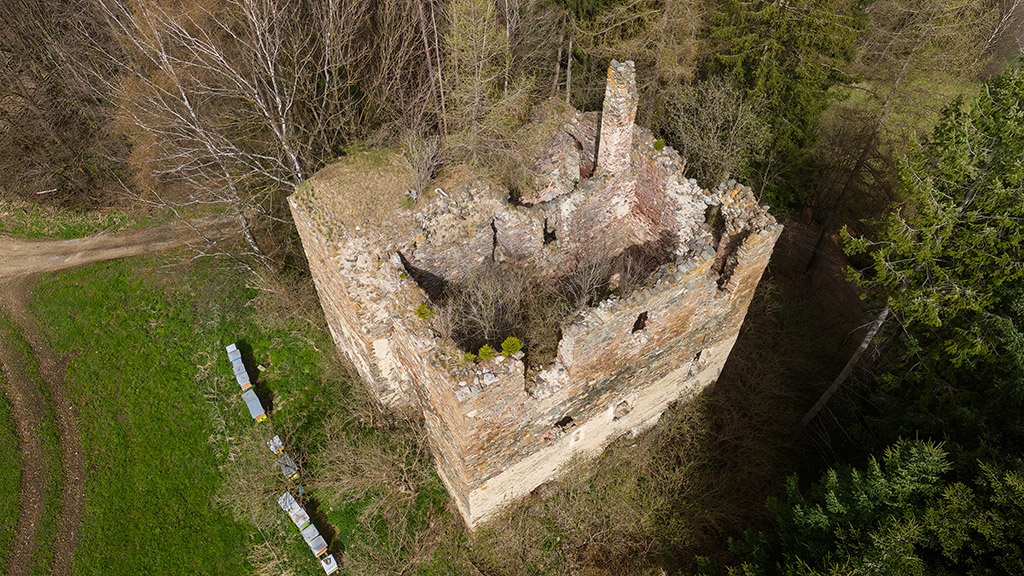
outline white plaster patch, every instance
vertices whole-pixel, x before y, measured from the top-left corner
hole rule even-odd
[[[582,441],[585,437],[585,431],[586,427],[581,425],[577,427],[575,431],[572,434],[570,442],[570,446],[577,444]]]
[[[398,368],[396,359],[389,338],[380,338],[374,340],[372,344],[378,368],[382,377],[390,379],[399,377],[396,373]]]

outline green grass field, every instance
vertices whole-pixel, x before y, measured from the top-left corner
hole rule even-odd
[[[289,565],[298,571],[320,570],[290,525],[258,478],[270,479],[274,495],[284,482],[261,442],[275,429],[294,446],[314,445],[329,407],[336,404],[345,387],[339,380],[325,381],[323,352],[333,350],[327,335],[281,317],[268,324],[253,307],[254,291],[246,288],[246,275],[210,264],[164,270],[155,259],[132,259],[55,274],[39,281],[30,304],[54,350],[70,357],[65,381],[78,411],[86,458],[85,501],[81,524],[81,539],[75,555],[75,573],[104,575],[152,573],[244,574],[251,547],[267,540],[286,549]],[[223,346],[237,340],[256,379],[261,397],[274,397],[271,420],[254,424],[241,401]],[[258,499],[259,518],[240,513],[232,517],[232,499]],[[261,468],[248,477],[239,445],[248,438]],[[225,477],[235,483],[225,487]]]
[[[184,293],[170,294],[142,283],[128,263],[97,265],[45,278],[30,302],[55,351],[72,356],[65,381],[78,411],[86,462],[85,495],[75,566],[75,574],[201,573],[206,574],[233,574],[244,572],[248,529],[210,505],[219,484],[218,464],[208,444],[211,431],[195,360],[198,353],[216,347],[217,334],[197,330],[190,297]],[[245,295],[238,290],[226,293],[227,304],[245,304]]]
[[[32,203],[0,198],[0,233],[29,238],[52,238],[65,239],[76,238],[102,231],[113,231],[123,228],[129,224],[131,220],[125,213],[114,211],[89,211],[53,208]]]
[[[14,529],[18,514],[20,485],[20,451],[7,399],[4,394],[0,394],[0,571],[5,571],[13,542]],[[0,372],[0,385],[3,385],[3,376]]]
[[[6,343],[22,353],[26,360],[27,376],[37,387],[44,403],[45,411],[38,432],[42,441],[46,472],[48,481],[43,493],[44,505],[42,517],[35,536],[37,545],[31,559],[32,565],[30,573],[34,576],[48,574],[52,556],[52,543],[55,537],[56,521],[61,507],[63,479],[64,477],[60,457],[59,432],[49,391],[38,371],[38,366],[19,327],[7,316],[0,314],[0,337]],[[15,490],[15,501],[21,487]]]

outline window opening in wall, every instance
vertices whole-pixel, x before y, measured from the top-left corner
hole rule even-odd
[[[566,416],[556,422],[555,426],[563,429],[568,429],[574,425],[574,419],[570,416]]]
[[[491,260],[494,261],[495,259],[496,250],[498,243],[498,237],[497,230],[494,217],[492,219],[490,224],[492,231],[492,245]]]
[[[648,312],[645,311],[639,314],[632,328],[632,333],[635,333],[645,329],[647,324],[648,316]]]
[[[702,353],[702,352],[703,351],[699,352],[694,356],[693,362],[695,363],[699,361],[701,357]]]
[[[554,229],[549,229],[548,225],[548,221],[545,217],[544,221],[543,244],[546,245],[556,241],[556,234]]]
[[[615,406],[613,416],[613,420],[618,420],[623,417],[630,413],[632,407],[629,402],[624,400]]]

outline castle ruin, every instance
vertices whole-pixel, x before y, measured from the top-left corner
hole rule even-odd
[[[552,112],[544,119],[546,152],[533,163],[538,182],[511,201],[508,189],[472,174],[409,196],[410,172],[399,155],[379,152],[357,154],[324,168],[288,199],[333,338],[355,366],[384,408],[422,411],[439,474],[470,528],[494,516],[505,504],[552,479],[576,452],[595,454],[611,439],[651,426],[672,402],[692,396],[716,380],[728,357],[781,228],[747,188],[731,182],[707,191],[683,176],[684,159],[633,122],[638,105],[633,62],[611,63],[602,112],[584,113],[571,109]],[[459,282],[484,265],[521,265],[558,279],[580,265],[580,255],[598,251],[611,262],[638,247],[660,246],[659,259],[629,291],[616,289],[617,277],[607,279],[604,299],[583,306],[560,324],[556,352],[538,364],[523,353],[468,361],[455,343],[437,331],[422,306],[438,299],[437,287]]]

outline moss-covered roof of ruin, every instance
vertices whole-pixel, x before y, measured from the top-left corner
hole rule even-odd
[[[291,200],[300,205],[312,202],[331,214],[331,221],[342,226],[357,226],[367,221],[382,221],[401,211],[406,191],[413,186],[413,177],[407,161],[402,155],[385,149],[372,149],[352,153],[333,162],[319,171],[299,186]]]

